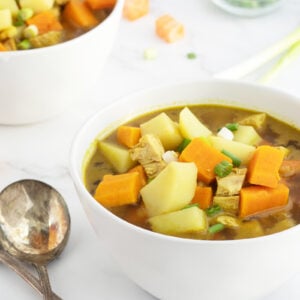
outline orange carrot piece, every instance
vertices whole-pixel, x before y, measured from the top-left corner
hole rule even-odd
[[[116,0],[86,0],[86,2],[92,10],[96,10],[108,8],[113,8],[116,3]]]
[[[184,36],[184,26],[172,17],[173,16],[167,15],[163,15],[156,20],[155,29],[156,27],[156,34],[167,42],[172,43],[183,38]]]
[[[142,17],[148,14],[149,12],[149,0],[125,0],[125,2],[123,8],[123,16],[127,19],[131,21],[133,21]]]
[[[66,20],[72,24],[77,27],[87,28],[96,26],[98,24],[98,20],[97,19],[93,14],[90,8],[84,3],[77,0],[70,0],[66,5],[63,12],[63,15]]]
[[[252,186],[246,187],[241,189],[240,196],[240,207],[239,216],[243,218],[261,212],[274,208],[285,206],[288,202],[289,194],[289,189],[285,184],[279,183],[276,188],[272,188],[260,186]]]
[[[289,177],[295,175],[295,174],[300,172],[300,160],[284,160],[281,165],[279,170],[279,174],[284,177]]]
[[[0,51],[7,51],[6,47],[3,45],[4,44],[0,42]]]
[[[200,208],[203,209],[209,208],[212,202],[213,194],[212,187],[209,187],[197,186],[195,192],[195,194],[192,200],[192,203],[198,203]]]
[[[59,31],[63,29],[63,27],[57,18],[52,11],[44,11],[35,15],[31,18],[26,21],[27,25],[35,25],[38,29],[39,34],[48,33],[46,32],[53,31]]]
[[[247,179],[249,183],[269,187],[274,188],[277,186],[280,179],[279,172],[280,167],[282,164],[284,157],[284,152],[277,148],[268,145],[264,145],[258,147],[255,151],[250,161],[248,166]]]
[[[198,175],[197,173],[198,180],[202,181],[207,184],[211,183],[215,179],[216,175],[215,176],[214,170],[215,166],[222,161],[227,161],[231,163],[232,159],[225,155],[218,150],[213,147],[203,138],[194,138],[182,152],[179,158],[180,161],[189,162],[193,162],[196,164],[198,171]]]
[[[141,136],[141,129],[138,127],[126,126],[122,125],[124,126],[120,126],[117,131],[117,139],[119,143],[130,148],[137,144]]]
[[[127,173],[115,175],[105,175],[102,180],[97,187],[94,196],[95,199],[105,207],[112,207],[136,203],[138,200],[140,190],[142,186],[140,176],[138,172],[130,172],[132,173]]]
[[[129,170],[128,173],[134,172],[138,172],[140,176],[141,182],[142,187],[146,185],[147,183],[147,176],[143,166],[142,165],[138,165],[134,167]]]

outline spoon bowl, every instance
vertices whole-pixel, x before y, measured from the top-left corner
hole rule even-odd
[[[40,276],[42,284],[49,297],[51,290],[48,275],[45,265],[57,257],[63,250],[67,243],[70,232],[70,215],[66,204],[62,196],[52,187],[47,184],[40,181],[27,179],[12,183],[3,190],[0,194],[0,239],[3,248],[12,255],[24,261],[30,262],[34,264]]]

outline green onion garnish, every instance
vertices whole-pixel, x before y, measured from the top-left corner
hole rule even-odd
[[[177,152],[181,153],[191,141],[190,139],[186,138],[184,138],[182,142],[180,144],[177,149]]]
[[[239,126],[239,124],[237,123],[227,123],[225,126],[226,128],[232,131],[237,131],[237,130]]]
[[[233,166],[235,167],[239,167],[241,164],[241,160],[233,154],[230,152],[224,149],[221,152],[225,155],[232,159]]]
[[[195,53],[191,52],[189,53],[187,53],[187,58],[190,59],[196,59],[197,55]]]
[[[225,177],[231,173],[233,167],[232,163],[227,162],[229,161],[224,160],[217,164],[214,169],[214,173],[218,176],[222,178]]]
[[[221,207],[218,205],[214,205],[206,209],[205,210],[205,211],[207,215],[208,216],[210,217],[220,212],[221,211]]]
[[[219,232],[223,230],[226,227],[223,224],[219,223],[213,225],[208,228],[208,232],[211,234],[214,234]]]

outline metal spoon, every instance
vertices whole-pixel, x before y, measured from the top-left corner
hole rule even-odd
[[[0,194],[0,238],[3,248],[13,256],[17,257],[24,261],[31,262],[36,268],[40,278],[40,282],[43,293],[46,300],[55,299],[52,292],[46,265],[60,254],[66,245],[70,231],[70,218],[68,209],[61,195],[52,187],[42,182],[35,180],[22,180],[11,184],[4,189]]]

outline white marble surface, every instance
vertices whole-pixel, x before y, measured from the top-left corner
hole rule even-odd
[[[68,171],[68,156],[72,139],[85,120],[97,110],[127,93],[162,83],[200,78],[208,78],[222,70],[240,62],[278,40],[297,27],[300,21],[300,0],[287,0],[282,9],[263,17],[250,19],[232,16],[215,7],[209,0],[151,0],[151,11],[149,15],[135,22],[122,20],[114,48],[97,83],[80,103],[76,103],[61,115],[46,122],[24,126],[0,126],[0,188],[15,180],[22,178],[37,178],[55,186],[64,196],[69,207],[72,220],[72,229],[69,243],[60,258],[49,265],[49,271],[53,288],[63,299],[148,300],[154,299],[122,274],[110,256],[98,241],[82,210]],[[25,300],[42,298],[15,274],[0,264],[0,299],[11,300],[20,299]],[[186,35],[183,40],[171,45],[165,43],[154,35],[154,20],[163,13],[169,13],[185,24]],[[299,78],[300,74],[300,58],[280,73],[280,75],[270,84],[300,96]],[[299,274],[262,300],[300,300],[300,271]],[[157,49],[158,55],[156,60],[146,62],[143,58],[143,50],[150,47]],[[266,67],[249,76],[244,80],[256,80]],[[188,52],[195,52],[198,59],[190,60],[185,57]]]

